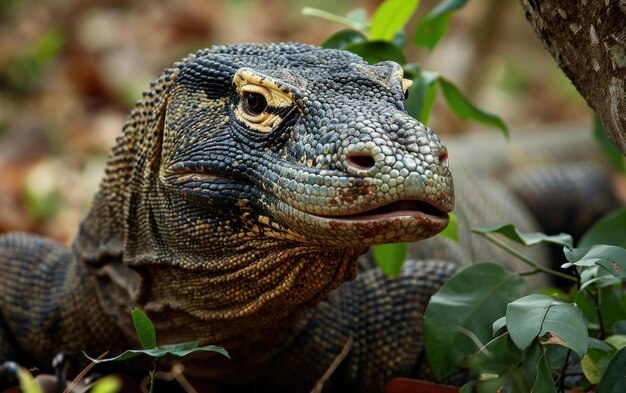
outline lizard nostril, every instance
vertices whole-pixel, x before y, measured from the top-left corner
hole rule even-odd
[[[369,169],[375,166],[375,161],[373,157],[367,152],[358,152],[360,153],[349,154],[346,158],[348,165],[352,166],[358,169],[365,170]]]
[[[444,150],[444,151],[440,153],[439,158],[439,162],[442,167],[448,167],[448,155],[447,151]]]

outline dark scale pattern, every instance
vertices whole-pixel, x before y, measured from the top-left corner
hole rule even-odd
[[[96,354],[135,339],[129,310],[140,306],[155,323],[160,343],[198,339],[205,343],[224,345],[232,353],[233,363],[211,356],[204,360],[190,359],[186,368],[206,377],[252,384],[274,391],[290,391],[290,380],[299,381],[298,390],[307,391],[332,360],[347,333],[355,339],[352,350],[331,384],[351,385],[362,391],[377,391],[391,378],[421,367],[421,316],[428,298],[452,270],[452,265],[437,263],[409,264],[400,279],[388,280],[378,271],[367,272],[349,286],[330,292],[356,276],[356,259],[374,244],[425,239],[443,230],[455,200],[446,149],[432,131],[405,113],[402,69],[390,61],[371,66],[352,53],[297,44],[218,46],[199,51],[164,71],[137,103],[111,153],[102,184],[70,250],[48,241],[23,235],[5,237],[0,241],[1,309],[0,360],[22,355],[35,363],[47,364],[56,351],[88,349]],[[253,93],[261,110],[250,111],[243,103]],[[267,369],[273,370],[271,383],[263,382]],[[294,372],[281,373],[279,363]],[[329,300],[311,311],[330,294]]]
[[[325,301],[310,311],[285,341],[284,349],[268,373],[263,388],[268,391],[283,392],[309,392],[310,388],[323,374],[342,349],[349,336],[353,340],[348,356],[343,360],[327,387],[333,391],[377,392],[382,391],[386,382],[395,376],[432,377],[423,354],[422,329],[422,320],[426,305],[431,295],[435,293],[457,266],[444,261],[419,261],[409,260],[405,264],[399,277],[393,279],[385,276],[380,270],[374,269],[361,273],[355,281],[345,284]],[[302,352],[309,354],[306,358],[302,358]]]
[[[121,333],[107,316],[102,313],[95,292],[94,279],[86,275],[83,266],[71,263],[72,257],[67,247],[44,238],[23,234],[14,234],[0,237],[0,302],[0,316],[2,331],[0,346],[0,362],[9,359],[17,359],[22,361],[23,366],[50,368],[52,358],[61,350],[69,354],[79,355],[83,350],[93,355],[103,347],[98,341],[113,343],[111,350],[119,350],[127,344]]]

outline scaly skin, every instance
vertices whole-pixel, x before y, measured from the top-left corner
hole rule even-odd
[[[225,346],[234,355],[232,364],[215,358],[189,360],[189,369],[211,379],[248,384],[272,391],[308,391],[330,364],[350,335],[354,340],[350,353],[328,386],[355,386],[362,391],[378,391],[391,377],[428,372],[421,362],[421,316],[428,299],[455,267],[445,262],[409,263],[398,280],[387,279],[378,272],[369,272],[345,286],[320,305],[330,292],[356,276],[356,259],[374,244],[422,240],[445,228],[454,200],[446,149],[430,130],[406,114],[404,92],[407,87],[400,66],[389,61],[370,66],[354,54],[297,44],[221,46],[199,51],[164,72],[133,110],[110,156],[102,185],[71,249],[25,235],[14,235],[0,239],[1,309],[0,360],[19,358],[26,366],[47,364],[54,352],[89,350],[92,355],[135,342],[130,313],[132,306],[144,309],[155,324],[160,344],[192,340]]]

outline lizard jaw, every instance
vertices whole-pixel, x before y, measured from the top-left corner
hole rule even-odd
[[[449,218],[446,209],[434,205],[428,202],[421,200],[399,200],[357,213],[337,215],[318,215],[321,217],[353,221],[388,219],[396,217],[422,215],[429,216],[433,219],[437,219],[448,220]]]
[[[449,217],[446,211],[437,208],[425,202],[413,200],[401,200],[372,209],[355,214],[327,216],[312,214],[295,208],[283,202],[279,202],[274,211],[276,218],[286,226],[300,233],[304,242],[321,243],[339,246],[368,246],[380,244],[399,242],[413,242],[431,237],[442,231],[449,224]]]

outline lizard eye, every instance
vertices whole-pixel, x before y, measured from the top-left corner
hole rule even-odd
[[[249,69],[243,68],[234,75],[233,80],[238,96],[234,109],[234,114],[239,122],[252,131],[263,133],[269,133],[281,124],[285,117],[291,110],[294,107],[293,96],[286,88],[279,85],[270,78],[266,76],[259,75]]]
[[[242,99],[242,107],[243,111],[247,114],[251,116],[258,116],[262,114],[266,110],[267,106],[267,101],[265,97],[261,94],[252,92],[244,92]]]
[[[240,88],[239,112],[241,117],[251,124],[262,124],[272,117],[272,116],[267,110],[271,104],[272,96],[270,91],[263,86],[255,85],[247,85]]]

